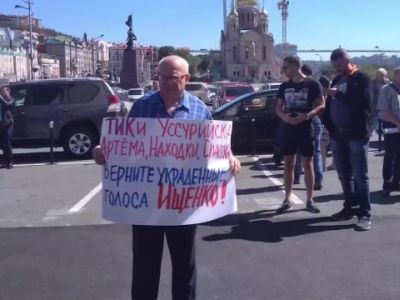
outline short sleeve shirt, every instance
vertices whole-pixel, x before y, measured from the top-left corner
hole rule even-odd
[[[165,107],[164,102],[161,96],[160,92],[158,92],[145,96],[136,102],[133,106],[129,114],[129,117],[146,118],[175,118],[180,119],[203,120],[212,120],[212,115],[207,107],[199,98],[192,95],[185,91],[184,91],[181,98],[176,110],[173,114],[168,113]]]
[[[294,82],[290,80],[281,84],[280,89],[279,87],[278,97],[284,101],[284,113],[307,113],[311,111],[314,107],[315,101],[322,96],[322,88],[320,84],[315,80],[311,78],[306,78],[300,82]]]
[[[381,90],[379,95],[377,107],[378,110],[387,110],[391,111],[394,115],[400,118],[400,94],[389,84],[390,85],[385,85]]]

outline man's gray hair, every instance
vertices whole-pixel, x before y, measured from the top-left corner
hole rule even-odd
[[[184,69],[185,74],[189,74],[189,63],[183,58],[177,55],[170,55],[165,57],[160,60],[158,65],[160,66],[167,63],[176,65],[182,68],[183,71]]]
[[[376,72],[378,74],[380,74],[384,76],[387,76],[388,73],[386,69],[383,68],[379,68]]]

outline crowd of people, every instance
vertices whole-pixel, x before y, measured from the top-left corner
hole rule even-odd
[[[313,213],[319,213],[320,209],[313,199],[313,191],[321,189],[323,182],[323,172],[327,167],[325,161],[327,146],[331,145],[334,164],[343,190],[344,200],[343,208],[331,217],[335,220],[348,220],[358,216],[356,228],[363,231],[371,229],[371,209],[368,170],[368,152],[370,135],[380,122],[385,136],[385,153],[383,165],[383,193],[387,198],[391,192],[400,189],[400,67],[395,69],[391,83],[387,77],[387,72],[383,69],[379,69],[375,79],[371,81],[368,76],[351,63],[348,53],[340,47],[332,52],[330,60],[336,75],[332,81],[325,77],[315,80],[308,68],[303,66],[297,56],[289,56],[284,59],[282,69],[288,80],[282,83],[279,89],[276,112],[282,121],[281,144],[284,157],[284,178],[285,198],[277,213],[285,213],[293,207],[292,198],[293,183],[298,185],[303,168],[307,195],[306,204],[307,210]],[[167,240],[172,260],[173,271],[172,286],[173,299],[195,299],[196,288],[195,238],[197,225],[183,226],[140,226],[134,225],[132,233],[133,239],[133,258],[132,299],[157,299],[164,235]],[[189,65],[184,59],[177,56],[167,56],[159,62],[159,81],[146,96],[135,103],[129,117],[160,118],[173,118],[197,120],[210,120],[212,116],[203,102],[185,91],[185,85],[189,79]],[[5,160],[3,167],[12,168],[11,137],[13,122],[10,110],[13,103],[8,86],[1,86],[0,91],[0,144]],[[100,145],[93,150],[93,157],[98,164],[105,165],[105,158],[102,150]],[[240,162],[232,154],[230,160],[231,172],[235,175],[240,171]]]
[[[320,210],[312,199],[313,191],[322,189],[323,173],[326,169],[336,169],[343,190],[344,200],[343,209],[332,216],[332,220],[348,220],[356,216],[358,217],[357,229],[362,231],[371,229],[371,211],[368,166],[369,141],[374,130],[384,134],[385,151],[382,171],[383,177],[382,196],[389,197],[392,191],[400,190],[400,68],[394,68],[392,81],[389,80],[387,71],[383,68],[377,69],[375,78],[371,80],[350,61],[350,57],[345,49],[339,48],[332,52],[330,60],[336,75],[331,82],[328,77],[321,77],[318,81],[312,77],[312,71],[307,65],[302,66],[299,58],[292,56],[286,57],[283,62],[283,70],[288,80],[282,84],[279,90],[276,112],[282,122],[279,136],[281,149],[284,156],[284,172],[285,198],[277,213],[284,213],[292,208],[292,186],[299,183],[303,167],[307,194],[307,210],[318,214]],[[327,145],[331,146],[333,158],[331,167],[326,166]]]

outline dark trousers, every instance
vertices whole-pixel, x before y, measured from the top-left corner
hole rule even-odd
[[[331,140],[332,148],[337,171],[343,190],[345,200],[344,203],[344,208],[350,210],[355,206],[359,206],[358,217],[370,217],[370,212],[371,208],[370,201],[369,180],[368,171],[368,155],[369,139],[353,140],[342,137],[338,137]]]
[[[400,175],[400,134],[386,134],[384,138],[385,153],[384,157],[383,168],[382,173],[383,171],[383,178],[384,182],[383,185],[383,189],[393,190],[399,188]]]
[[[11,140],[13,128],[13,124],[8,124],[10,125],[0,126],[0,148],[3,152],[4,158],[5,163],[8,164],[12,163],[12,155],[13,157]]]
[[[156,300],[158,295],[162,255],[165,235],[167,241],[172,263],[172,300],[195,300],[196,283],[195,244],[196,225],[182,226],[139,226],[133,225],[133,265],[132,288],[132,300]]]

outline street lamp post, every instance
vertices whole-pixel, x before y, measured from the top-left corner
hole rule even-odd
[[[91,39],[92,55],[92,76],[95,76],[95,63],[94,46],[94,42],[99,39],[103,37],[104,35],[102,34],[97,37]]]
[[[33,30],[32,25],[32,14],[31,5],[34,3],[30,0],[26,0],[28,1],[23,1],[29,6],[15,5],[15,8],[19,8],[28,10],[28,15],[29,27],[30,37],[29,54],[30,66],[29,75],[29,79],[32,80],[33,78],[33,61],[34,57],[33,50],[33,45],[32,34]]]

